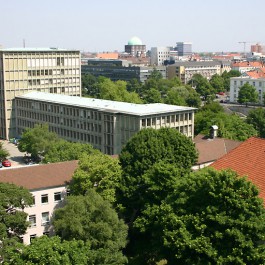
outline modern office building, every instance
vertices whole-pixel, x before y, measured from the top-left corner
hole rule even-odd
[[[53,48],[13,48],[11,49],[0,49],[0,139],[7,139],[11,137],[15,137],[16,128],[15,125],[15,114],[13,106],[13,102],[15,97],[31,91],[39,91],[58,94],[63,94],[77,96],[81,96],[81,82],[80,59],[80,51],[68,50]]]
[[[151,65],[154,66],[160,66],[164,65],[164,61],[169,61],[170,59],[170,47],[152,47],[151,50]]]
[[[143,45],[141,40],[138,37],[134,36],[129,40],[127,45],[125,45],[125,52],[135,57],[145,57],[146,55],[146,45]]]
[[[158,129],[162,127],[168,127],[175,128],[192,139],[194,135],[194,114],[195,108],[163,104],[158,103],[152,104],[136,104],[97,99],[89,98],[76,97],[38,92],[32,92],[16,97],[16,123],[19,136],[25,128],[31,128],[38,123],[48,123],[51,130],[55,132],[61,137],[67,140],[89,143],[106,154],[112,155],[119,154],[124,144],[137,132],[143,128],[153,128]]]
[[[218,61],[179,61],[174,64],[170,65],[167,66],[167,75],[169,79],[176,77],[180,78],[181,81],[186,84],[191,79],[194,74],[200,74],[209,80],[214,74],[221,74],[221,63]]]
[[[12,168],[1,171],[0,178],[0,182],[5,183],[11,183],[29,190],[34,198],[34,202],[32,206],[23,208],[28,215],[28,220],[30,225],[22,238],[24,244],[30,244],[31,240],[42,235],[54,236],[54,230],[51,221],[54,210],[64,205],[63,202],[68,193],[67,187],[72,178],[73,175],[78,166],[78,161],[68,161],[66,162],[54,163],[43,165],[24,166],[19,168]]]
[[[258,94],[258,99],[260,103],[263,103],[263,98],[265,91],[265,78],[253,78],[249,76],[239,76],[241,77],[236,77],[230,78],[230,102],[237,102],[238,96],[240,89],[244,84],[248,83],[254,87],[255,87],[256,90]]]
[[[91,74],[96,77],[103,76],[109,78],[113,81],[121,80],[125,81],[129,81],[133,79],[136,79],[141,82],[145,82],[149,77],[153,71],[155,67],[139,66],[132,66],[130,62],[125,60],[113,60],[91,59],[87,60],[82,59],[83,62],[81,66],[81,74]],[[161,66],[155,68],[162,74],[163,78],[166,78],[166,67]],[[85,63],[86,60],[86,64]]]
[[[190,42],[177,42],[176,44],[176,48],[178,52],[178,56],[191,56],[192,54],[192,43]]]

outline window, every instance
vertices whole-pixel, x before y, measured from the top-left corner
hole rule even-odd
[[[42,215],[42,225],[46,225],[49,224],[49,212],[43,212]]]
[[[31,227],[36,227],[36,215],[30,215],[29,217],[30,227],[33,228]]]
[[[47,203],[48,203],[48,194],[45,194],[41,195],[41,203],[44,203],[42,204]]]
[[[36,238],[36,234],[32,234],[31,236],[30,234],[30,242],[31,244],[32,240]]]
[[[57,192],[55,193],[54,194],[54,201],[61,201],[61,192]]]

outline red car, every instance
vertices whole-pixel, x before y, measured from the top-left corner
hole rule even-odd
[[[5,167],[11,167],[11,162],[8,160],[4,160],[3,162],[2,160],[2,165]]]

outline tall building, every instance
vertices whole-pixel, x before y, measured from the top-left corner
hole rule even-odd
[[[164,65],[164,61],[169,61],[170,59],[170,48],[168,47],[152,47],[151,50],[151,65],[158,66]]]
[[[265,52],[265,46],[261,45],[258,43],[254,44],[256,45],[251,45],[251,53],[259,53],[264,54]]]
[[[38,92],[32,92],[16,97],[16,108],[18,135],[22,133],[25,128],[31,128],[38,123],[48,123],[51,131],[55,132],[61,137],[67,140],[77,142],[89,143],[106,154],[112,155],[120,153],[123,146],[132,136],[143,128],[151,128],[158,129],[164,127],[174,128],[188,137],[193,138],[194,134],[194,116],[195,108],[163,104],[158,103],[152,104],[136,104],[90,98],[74,97],[62,95]]]
[[[136,57],[146,56],[146,45],[143,45],[141,40],[137,37],[132,37],[128,42],[127,46],[126,44],[125,47],[125,52],[128,53],[133,56]]]
[[[13,103],[15,96],[21,95],[33,90],[51,93],[77,96],[81,96],[81,82],[80,59],[80,51],[68,50],[53,48],[13,48],[11,49],[0,49],[0,139],[6,139],[17,136],[16,135],[15,112],[13,107]]]
[[[192,54],[192,43],[190,42],[177,42],[176,45],[177,45],[176,47],[178,52],[178,56],[191,56]]]

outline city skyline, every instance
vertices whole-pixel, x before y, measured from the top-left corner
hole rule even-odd
[[[243,52],[245,44],[246,51],[250,51],[250,45],[256,43],[265,44],[265,36],[261,36],[263,23],[262,19],[265,2],[261,0],[224,1],[208,0],[201,1],[191,0],[187,2],[148,0],[144,1],[136,0],[129,2],[118,0],[109,1],[105,0],[100,0],[93,2],[77,0],[37,1],[30,0],[24,1],[12,0],[14,1],[1,1],[1,15],[3,25],[0,30],[0,43],[4,48],[21,47],[25,44],[26,47],[55,47],[93,52],[116,51],[124,51],[124,45],[134,36],[139,37],[149,50],[153,47],[168,46],[175,46],[178,41],[192,42],[194,52],[224,52],[228,51]]]

